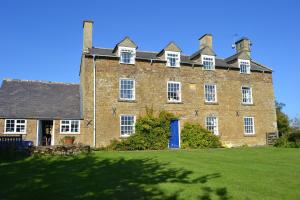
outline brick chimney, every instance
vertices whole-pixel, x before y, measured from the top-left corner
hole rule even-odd
[[[87,52],[89,48],[92,48],[92,35],[93,21],[91,20],[84,20],[83,23],[83,52]]]
[[[201,49],[205,47],[208,47],[212,49],[212,34],[206,34],[201,37],[199,39],[200,47],[199,45],[200,49]]]
[[[251,43],[249,39],[245,37],[242,38],[235,42],[236,51],[237,53],[244,52],[248,54],[249,56],[250,57],[251,48],[250,50]]]

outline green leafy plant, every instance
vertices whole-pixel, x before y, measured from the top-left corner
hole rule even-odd
[[[291,148],[300,148],[300,131],[298,130],[294,130],[293,132],[289,133],[287,133],[278,139],[274,145],[274,146],[278,147]]]
[[[199,148],[214,148],[221,147],[221,144],[219,138],[211,133],[211,132],[203,128],[198,124],[185,123],[184,127],[181,132],[181,141],[182,139],[181,147],[184,148],[190,148],[194,149]]]
[[[146,115],[138,118],[136,123],[135,130],[135,134],[131,135],[131,136],[120,141],[116,140],[112,140],[110,145],[106,148],[112,150],[154,150],[165,149],[168,147],[168,143],[170,135],[170,120],[178,118],[174,114],[164,111],[159,112],[158,116],[155,116],[154,112],[152,108],[146,108]]]

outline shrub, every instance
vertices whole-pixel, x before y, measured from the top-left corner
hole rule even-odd
[[[213,134],[209,131],[203,128],[198,124],[194,124],[186,123],[183,128],[181,132],[182,148],[190,148],[194,149],[199,148],[214,148],[221,147],[221,144],[218,137]]]
[[[110,145],[106,148],[112,150],[156,150],[165,149],[168,147],[168,143],[170,135],[170,121],[177,118],[171,113],[165,111],[161,111],[158,116],[154,115],[153,109],[146,108],[146,115],[138,118],[136,123],[135,130],[135,134],[131,135],[131,136],[120,141],[116,140],[112,140]]]
[[[293,132],[285,134],[278,139],[274,145],[274,146],[278,147],[291,148],[300,148],[300,131],[298,130],[294,130]]]

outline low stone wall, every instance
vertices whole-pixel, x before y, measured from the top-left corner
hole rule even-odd
[[[56,145],[52,146],[42,146],[32,147],[32,154],[35,155],[76,155],[82,153],[90,153],[91,149],[89,145]]]

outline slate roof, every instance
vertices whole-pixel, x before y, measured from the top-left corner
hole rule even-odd
[[[82,119],[81,111],[80,92],[80,88],[79,84],[72,84],[49,82],[34,81],[14,80],[3,80],[2,85],[0,89],[0,118],[5,118],[50,119]]]
[[[119,57],[114,53],[112,48],[91,48],[87,54],[88,55],[92,55],[94,54],[98,56],[111,57]],[[161,58],[157,56],[159,52],[158,52],[137,51],[136,52],[136,59],[159,61],[166,62]],[[236,63],[236,65],[228,63],[228,59],[232,60],[233,57],[237,57],[234,55],[226,59],[218,58],[216,58],[215,63],[216,67],[229,69],[227,68],[239,69],[239,68]],[[251,70],[254,71],[268,72],[272,72],[273,71],[269,68],[255,61],[251,60]],[[181,55],[181,63],[185,64],[194,65],[201,65],[200,63],[190,59],[193,58],[195,54],[199,54],[199,51],[198,51],[196,52],[190,56],[182,54]]]

